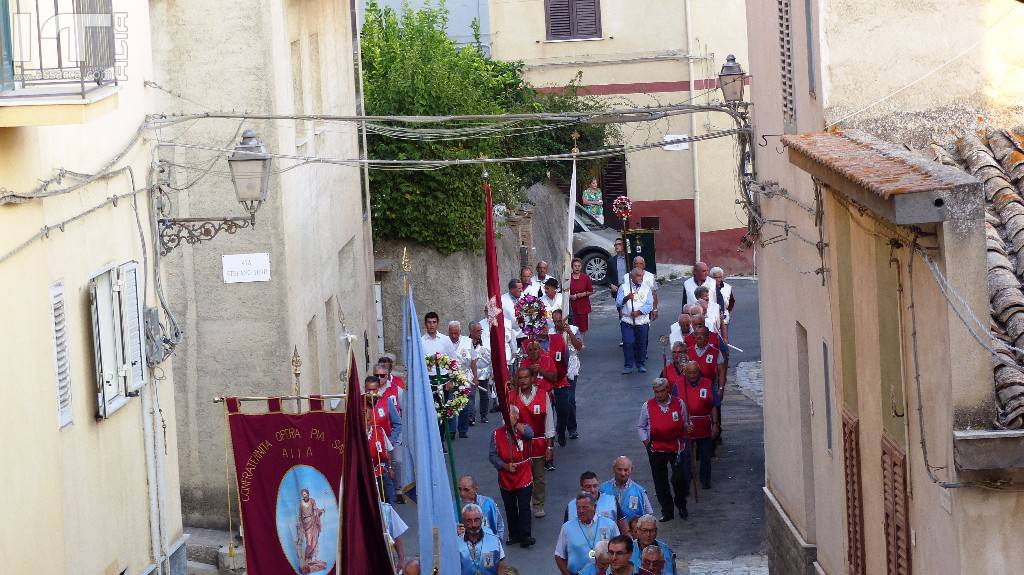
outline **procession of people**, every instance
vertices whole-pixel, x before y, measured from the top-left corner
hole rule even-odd
[[[462,320],[443,321],[433,310],[423,317],[422,351],[438,376],[435,397],[450,400],[457,391],[451,381],[463,381],[471,390],[457,415],[439,421],[444,439],[457,445],[479,429],[488,436],[489,453],[475,455],[489,461],[496,475],[499,493],[481,494],[476,478],[465,474],[457,482],[458,540],[463,575],[504,574],[508,562],[506,547],[541,548],[553,553],[552,571],[562,575],[622,573],[675,574],[675,553],[658,535],[659,524],[690,518],[688,502],[698,491],[712,489],[715,446],[721,439],[722,406],[729,362],[728,328],[736,298],[721,269],[697,262],[693,276],[684,281],[681,307],[659,300],[658,283],[641,256],[627,263],[619,244],[608,268],[616,274],[608,286],[615,305],[623,359],[622,375],[639,378],[646,374],[652,395],[638,407],[636,457],[645,456],[651,471],[655,510],[648,489],[633,479],[634,462],[627,454],[575,470],[557,465],[556,454],[578,439],[583,444],[577,419],[576,396],[597,388],[605,375],[585,369],[590,349],[585,342],[596,289],[577,258],[572,261],[569,282],[550,275],[548,262],[541,260],[509,280],[500,302],[509,379],[505,390],[495,385],[488,320],[467,320],[469,336],[463,335]],[[382,357],[366,381],[368,442],[384,505],[403,504],[394,484],[396,462],[388,454],[401,439],[401,408],[405,382],[393,374],[393,359]],[[662,305],[681,310],[662,342],[669,341],[671,358],[649,358],[650,329]],[[547,500],[547,488],[553,477],[578,479],[579,490],[569,502]],[[531,527],[551,510],[562,524],[556,541],[538,541]],[[508,422],[497,413],[500,393],[508,404]],[[409,564],[416,573],[420,564],[414,557]],[[603,483],[595,470],[609,473]]]

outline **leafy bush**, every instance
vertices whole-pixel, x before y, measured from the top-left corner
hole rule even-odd
[[[421,115],[425,116],[541,112],[594,111],[604,109],[600,101],[578,95],[578,78],[560,94],[540,94],[524,80],[522,63],[487,59],[478,45],[459,48],[446,34],[447,12],[443,6],[412,9],[407,4],[399,14],[372,1],[367,4],[362,37],[362,61],[367,115]],[[470,165],[427,171],[371,170],[370,179],[374,235],[380,239],[415,240],[446,253],[481,248],[483,240],[484,200],[480,166]],[[608,126],[579,125],[504,137],[430,141],[394,138],[368,133],[368,155],[380,159],[460,159],[532,156],[565,153],[571,149],[573,128],[581,132],[580,149],[594,149],[611,137]],[[523,201],[522,189],[546,177],[568,178],[571,168],[568,162],[526,162],[488,166],[495,203],[515,208]],[[416,125],[420,127],[453,128],[453,124]]]

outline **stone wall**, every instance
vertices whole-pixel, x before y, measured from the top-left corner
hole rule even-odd
[[[766,527],[768,542],[768,550],[769,572],[774,575],[816,575],[814,564],[817,558],[817,547],[805,542],[785,515],[785,511],[779,506],[777,501],[766,487],[765,491]]]
[[[445,332],[447,322],[453,320],[462,322],[464,335],[468,335],[468,322],[485,318],[484,307],[487,298],[485,256],[483,250],[475,252],[458,252],[445,256],[430,247],[409,241],[380,240],[374,243],[377,277],[381,283],[385,349],[401,360],[402,312],[403,285],[401,267],[403,249],[408,248],[411,270],[409,275],[421,327],[423,315],[430,311],[436,311],[441,319],[441,330]],[[507,280],[518,276],[521,263],[521,242],[527,245],[526,264],[533,266],[539,258],[549,261],[552,275],[558,275],[565,257],[566,211],[566,195],[552,185],[537,183],[527,191],[529,202],[503,223],[496,220],[497,236],[497,253],[502,292],[506,291]]]

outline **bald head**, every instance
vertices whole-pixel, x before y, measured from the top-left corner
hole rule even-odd
[[[708,274],[709,269],[708,265],[704,262],[697,262],[694,266],[693,270],[695,282],[699,285],[706,281]]]
[[[621,486],[626,484],[630,478],[633,466],[631,460],[625,456],[619,456],[614,460],[612,469],[616,483]]]
[[[420,561],[417,559],[411,559],[405,563],[403,571],[405,575],[421,575]]]

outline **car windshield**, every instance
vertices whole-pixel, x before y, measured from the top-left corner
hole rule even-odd
[[[576,211],[576,219],[583,223],[588,229],[598,229],[604,228],[608,227],[601,223],[588,212],[577,206]]]

